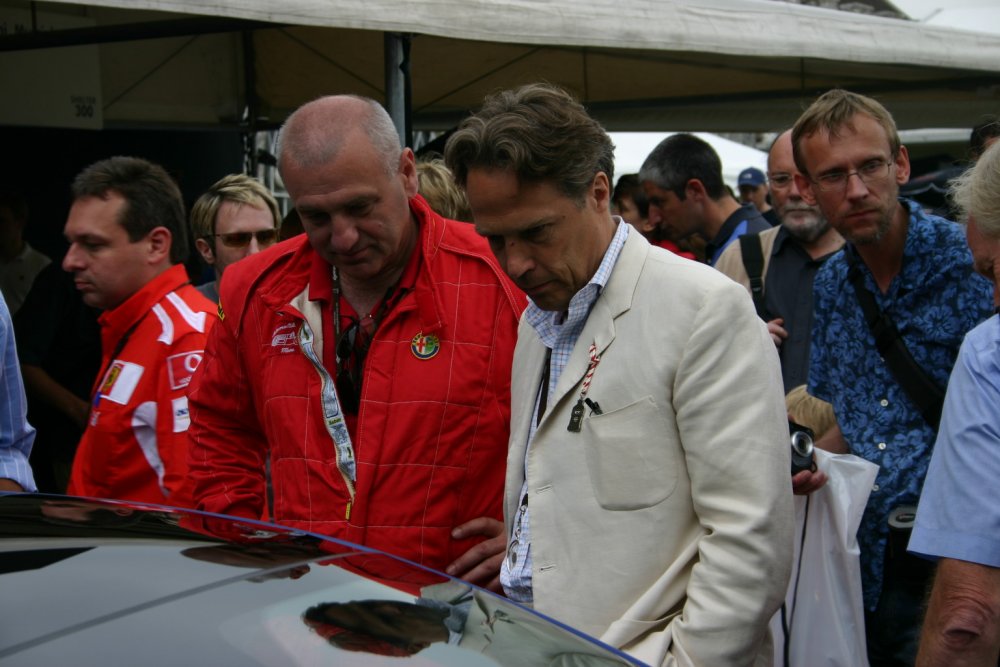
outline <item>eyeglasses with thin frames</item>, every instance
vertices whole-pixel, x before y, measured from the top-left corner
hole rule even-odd
[[[782,172],[772,173],[774,174],[769,173],[768,177],[768,181],[772,189],[777,189],[781,190],[789,187],[792,185],[794,178],[792,174]]]
[[[278,230],[274,228],[252,232],[235,232],[210,235],[221,239],[223,244],[228,247],[241,248],[249,245],[252,238],[256,239],[259,246],[264,247],[270,246],[277,241]]]
[[[837,170],[823,174],[811,180],[818,190],[826,193],[846,191],[850,177],[855,175],[866,185],[874,184],[885,180],[888,176],[894,162],[879,158],[867,161],[857,169],[852,171]]]

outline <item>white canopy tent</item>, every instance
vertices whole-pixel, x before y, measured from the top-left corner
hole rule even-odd
[[[0,85],[9,91],[0,120],[8,124],[107,127],[179,125],[252,129],[279,124],[291,109],[321,93],[354,92],[397,103],[406,95],[414,129],[442,130],[451,126],[493,89],[544,79],[572,89],[610,129],[742,131],[772,130],[789,125],[816,93],[837,85],[876,95],[890,107],[901,127],[962,127],[1000,107],[1000,37],[769,0],[435,0],[74,0],[59,3],[0,0],[0,18],[9,30],[0,34]],[[403,71],[385,65],[385,44],[404,45],[391,56],[403,60]]]

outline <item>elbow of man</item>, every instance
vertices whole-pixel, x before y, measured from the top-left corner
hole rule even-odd
[[[19,483],[14,480],[6,478],[0,478],[0,492],[23,492],[24,488]]]
[[[940,628],[940,639],[945,646],[952,651],[959,652],[973,647],[997,633],[997,628],[1000,623],[1000,600],[988,595],[983,590],[958,590],[951,594],[942,609]]]

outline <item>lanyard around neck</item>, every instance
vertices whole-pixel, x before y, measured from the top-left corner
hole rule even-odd
[[[332,267],[333,291],[333,308],[334,342],[336,346],[339,341],[341,334],[341,300],[343,293],[339,276],[339,272],[336,267]],[[376,330],[387,313],[399,282],[398,281],[388,287],[376,309],[366,315],[358,315],[359,325],[366,318],[370,318],[373,323],[371,334]]]

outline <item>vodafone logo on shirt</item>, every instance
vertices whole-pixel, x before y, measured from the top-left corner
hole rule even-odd
[[[170,356],[166,358],[169,381],[171,390],[176,390],[184,388],[189,385],[194,373],[201,361],[203,356],[204,350],[197,350]]]

